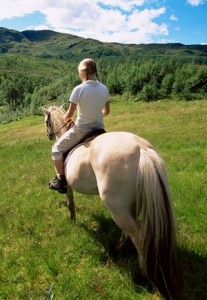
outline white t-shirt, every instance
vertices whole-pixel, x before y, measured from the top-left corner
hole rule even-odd
[[[73,103],[77,104],[77,118],[75,124],[80,125],[96,122],[102,124],[103,124],[103,119],[102,110],[107,102],[109,101],[109,93],[107,87],[97,80],[97,81],[92,80],[88,80],[75,87],[71,94],[69,101]]]

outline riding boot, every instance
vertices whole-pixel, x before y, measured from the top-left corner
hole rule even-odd
[[[67,182],[65,176],[66,175],[59,175],[61,176],[57,176],[53,178],[49,181],[48,186],[51,189],[56,190],[60,193],[63,194],[67,193]]]

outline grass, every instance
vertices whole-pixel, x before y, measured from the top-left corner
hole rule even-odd
[[[27,118],[4,125],[0,125],[0,220],[0,300],[24,300],[32,299],[36,300],[107,299],[119,300],[148,299],[156,300],[162,298],[157,292],[151,293],[134,281],[134,275],[136,271],[136,254],[132,251],[130,256],[124,252],[115,258],[110,249],[119,236],[119,231],[106,210],[97,196],[82,195],[75,193],[77,216],[76,224],[71,223],[69,219],[63,196],[47,189],[47,181],[55,174],[50,158],[51,141],[47,140],[44,124],[43,116],[36,116]],[[111,116],[106,119],[106,127],[108,131],[117,130],[131,131],[149,140],[157,149],[166,162],[173,199],[177,223],[178,251],[180,262],[185,284],[185,289],[179,299],[185,300],[189,299],[196,300],[205,299],[207,294],[206,280],[207,276],[206,266],[207,252],[206,243],[207,229],[206,148],[206,132],[207,110],[205,101],[184,102],[168,101],[162,101],[154,103],[137,103],[112,100]]]

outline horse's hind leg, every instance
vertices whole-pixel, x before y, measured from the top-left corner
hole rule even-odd
[[[143,275],[146,275],[146,270],[143,259],[141,244],[140,232],[137,224],[133,217],[129,214],[124,213],[120,214],[118,214],[112,213],[112,216],[115,222],[122,230],[125,234],[125,236],[129,236],[131,239],[138,253],[139,265],[140,270]]]
[[[121,250],[129,238],[130,237],[126,234],[125,233],[123,230],[120,238],[118,241],[115,246],[115,250],[117,251]]]

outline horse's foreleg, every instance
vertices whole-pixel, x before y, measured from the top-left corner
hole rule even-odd
[[[75,210],[75,206],[74,202],[73,191],[72,189],[68,184],[67,189],[67,198],[66,200],[67,206],[69,210],[69,216],[72,221],[75,221],[76,219]]]

